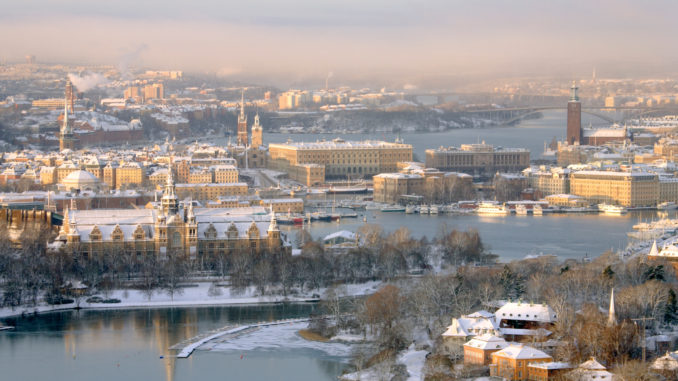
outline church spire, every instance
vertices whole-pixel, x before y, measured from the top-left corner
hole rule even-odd
[[[614,292],[614,288],[612,288],[611,293],[609,310],[608,317],[608,325],[613,326],[611,325],[616,325],[617,322],[616,317],[615,309]]]

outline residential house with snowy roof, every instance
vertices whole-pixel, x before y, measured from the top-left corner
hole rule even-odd
[[[498,377],[509,380],[528,380],[528,366],[532,364],[552,362],[553,358],[547,354],[535,348],[521,344],[511,344],[502,350],[492,353],[492,363],[490,366],[490,375],[494,377]]]
[[[610,381],[614,380],[614,374],[608,371],[606,367],[596,360],[595,358],[591,357],[591,359],[581,364],[575,369],[567,374],[568,378],[574,381]]]
[[[469,315],[463,315],[459,318],[452,319],[452,323],[442,335],[444,339],[453,339],[465,342],[478,335],[489,334],[497,336],[501,335],[492,313],[482,310]]]
[[[509,344],[502,338],[489,334],[485,334],[475,337],[464,344],[464,363],[466,364],[489,365],[492,361],[491,354],[509,346]]]
[[[494,315],[495,323],[504,337],[514,341],[518,341],[530,338],[544,338],[552,334],[549,330],[557,320],[557,315],[548,305],[542,304],[515,302],[508,302],[496,311]]]
[[[667,379],[678,379],[678,352],[671,353],[667,352],[665,355],[658,358],[650,365],[650,369],[655,372],[662,375]]]
[[[528,366],[528,379],[531,381],[551,381],[562,380],[564,374],[572,370],[573,366],[566,362],[547,362],[545,363],[530,363]]]

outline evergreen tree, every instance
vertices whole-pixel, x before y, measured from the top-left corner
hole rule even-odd
[[[519,298],[525,293],[525,279],[521,276],[513,272],[508,265],[505,265],[500,278],[500,283],[502,287],[503,291],[503,296],[508,299],[515,300]]]

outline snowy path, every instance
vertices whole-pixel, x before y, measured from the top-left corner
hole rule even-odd
[[[297,319],[288,319],[271,322],[260,323],[241,326],[239,327],[216,333],[200,339],[184,347],[176,356],[179,358],[187,358],[199,347],[211,341],[229,334],[237,333],[254,328],[263,327],[286,324],[295,323],[308,322],[310,318],[301,318]]]

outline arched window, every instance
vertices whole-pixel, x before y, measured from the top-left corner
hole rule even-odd
[[[177,247],[182,245],[182,238],[180,233],[176,232],[174,232],[172,236],[172,246]]]

